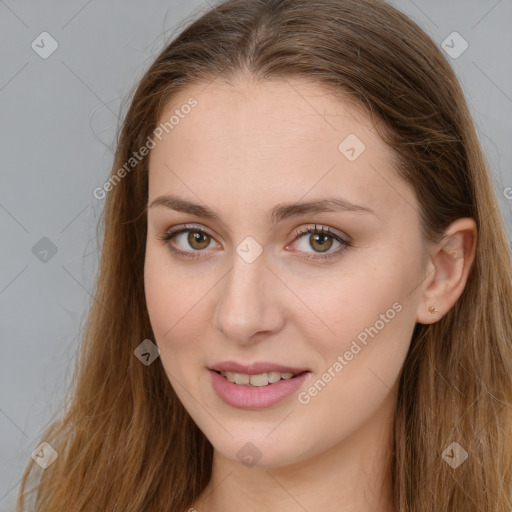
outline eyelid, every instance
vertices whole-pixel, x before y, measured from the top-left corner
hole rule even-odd
[[[204,226],[200,224],[194,224],[187,223],[174,226],[167,231],[167,233],[171,233],[175,234],[180,231],[199,231],[203,233],[207,234],[213,238],[214,236],[209,229]]]
[[[317,232],[327,234],[332,237],[341,239],[344,243],[351,243],[351,237],[340,231],[335,229],[330,226],[320,224],[312,223],[296,229],[294,232],[295,240],[305,234],[312,232]]]
[[[163,234],[157,237],[162,240],[167,240],[170,236],[177,235],[184,232],[190,231],[194,231],[203,233],[209,236],[214,239],[216,238],[209,229],[199,224],[190,224],[182,224],[174,226],[163,232]]]

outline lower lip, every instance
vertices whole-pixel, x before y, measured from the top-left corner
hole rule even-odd
[[[234,384],[230,382],[223,376],[210,369],[213,387],[221,399],[230,406],[246,409],[255,409],[269,407],[279,402],[294,393],[305,381],[312,372],[306,372],[295,377],[287,380],[283,379],[275,383],[259,387],[252,387]]]

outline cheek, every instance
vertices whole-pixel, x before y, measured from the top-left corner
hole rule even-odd
[[[396,244],[385,247],[380,251],[348,262],[330,275],[328,279],[308,282],[306,300],[315,313],[304,316],[300,328],[321,358],[323,367],[319,372],[320,382],[306,391],[301,403],[311,402],[312,408],[328,407],[333,403],[344,404],[339,411],[340,422],[347,409],[362,417],[370,414],[390,391],[395,383],[406,356],[416,321],[416,300],[411,291],[418,280],[418,266],[412,254],[408,258]]]
[[[307,333],[310,340],[317,340],[315,344],[320,344],[327,350],[334,348],[341,350],[347,350],[351,340],[359,337],[364,342],[365,330],[376,324],[378,331],[391,330],[390,326],[396,323],[401,314],[398,310],[404,310],[408,290],[406,283],[410,281],[405,274],[400,275],[374,266],[364,266],[364,271],[336,271],[319,279],[303,281],[297,278],[289,284],[300,300],[296,305],[302,312],[294,317],[300,322],[302,332]]]
[[[364,410],[369,411],[383,399],[395,382],[406,356],[416,321],[416,308],[414,296],[410,294],[412,287],[410,283],[418,282],[417,269],[412,259],[401,258],[399,254],[390,250],[368,258],[360,258],[351,265],[347,264],[325,278],[301,282],[297,277],[292,285],[308,308],[301,308],[302,314],[296,316],[300,330],[319,358],[319,377],[323,381],[303,397],[303,403],[310,398],[328,407],[332,400],[346,405],[364,414]],[[320,394],[321,390],[322,398],[313,398]],[[324,386],[330,390],[322,391]]]
[[[147,247],[144,271],[144,283],[147,308],[156,343],[160,350],[162,362],[167,369],[181,369],[189,357],[202,356],[200,342],[204,337],[204,332],[208,325],[208,314],[205,309],[208,304],[208,294],[215,282],[214,276],[209,277],[205,275],[196,278],[183,272],[171,264],[170,258],[166,251],[156,247]]]
[[[415,322],[412,308],[404,303],[403,283],[396,281],[393,287],[384,279],[377,279],[379,273],[368,273],[366,278],[341,278],[338,287],[331,287],[329,294],[322,286],[310,288],[308,297],[316,307],[322,322],[316,318],[314,326],[311,313],[300,325],[300,329],[318,357],[314,379],[297,398],[305,416],[318,419],[314,423],[333,426],[325,430],[326,440],[339,435],[348,436],[373,415],[393,389],[407,353]]]
[[[153,330],[157,340],[163,336],[173,325],[173,318],[178,302],[176,294],[170,292],[173,288],[173,283],[170,278],[170,272],[167,271],[157,252],[147,248],[144,270],[144,283],[147,308]]]

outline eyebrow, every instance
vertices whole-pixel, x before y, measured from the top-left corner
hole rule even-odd
[[[329,197],[310,201],[305,202],[283,203],[277,205],[271,210],[267,214],[269,221],[274,224],[293,216],[322,212],[336,212],[340,211],[345,212],[371,214],[376,215],[374,211],[366,206],[354,204],[340,197]],[[190,201],[175,195],[163,195],[154,199],[149,206],[149,208],[160,206],[212,220],[222,221],[220,215],[216,212],[208,207]]]

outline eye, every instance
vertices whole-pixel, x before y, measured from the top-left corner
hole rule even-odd
[[[316,224],[301,228],[295,232],[295,237],[294,241],[302,242],[299,244],[301,252],[310,252],[306,249],[313,248],[315,253],[305,256],[305,259],[322,260],[337,256],[351,246],[351,243],[331,228],[327,226],[321,226],[319,229]],[[337,243],[338,249],[328,252]],[[309,234],[309,237],[304,236]]]
[[[299,241],[301,246],[299,252],[309,253],[309,255],[300,257],[309,260],[323,260],[340,255],[347,248],[352,244],[331,228],[323,225],[319,229],[316,224],[301,228],[294,233],[294,242]],[[170,229],[159,236],[157,238],[167,244],[172,252],[191,258],[196,258],[201,257],[205,249],[208,249],[215,240],[211,234],[203,227],[198,225],[181,225]],[[339,244],[336,250],[330,251],[335,244]],[[284,250],[290,250],[288,245]],[[307,250],[313,248],[313,253]]]
[[[200,257],[203,250],[208,248],[211,242],[214,240],[207,230],[200,226],[191,225],[184,225],[171,229],[157,238],[168,244],[169,248],[174,252],[188,257],[195,258]],[[179,248],[174,247],[171,241],[179,247]]]

